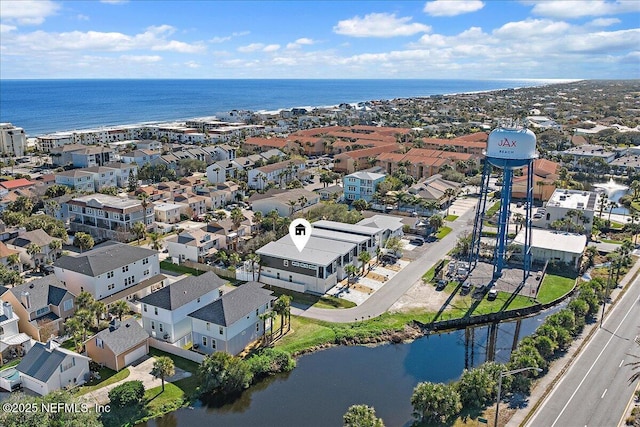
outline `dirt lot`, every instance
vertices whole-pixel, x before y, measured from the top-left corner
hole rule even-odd
[[[426,284],[420,279],[401,297],[390,307],[389,311],[394,312],[401,312],[419,309],[434,312],[438,311],[446,301],[449,296],[450,295],[442,291],[436,291],[434,284]]]

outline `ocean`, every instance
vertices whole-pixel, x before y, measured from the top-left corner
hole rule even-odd
[[[484,91],[512,88],[538,86],[555,82],[547,80],[316,80],[297,79],[275,80],[111,80],[0,80],[0,123],[9,122],[24,129],[30,137],[58,131],[92,128],[102,126],[187,119],[210,116],[235,109],[256,111],[309,106],[325,106],[365,101]]]

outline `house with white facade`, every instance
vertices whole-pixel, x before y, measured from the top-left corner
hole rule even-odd
[[[55,173],[55,183],[57,184],[66,186],[77,191],[88,192],[92,193],[96,191],[94,177],[91,173],[77,169],[72,170]]]
[[[63,348],[53,341],[49,341],[45,344],[37,342],[27,353],[16,368],[20,375],[24,387],[40,395],[45,395],[55,390],[84,384],[88,380],[90,375],[89,364],[90,358]]]
[[[344,198],[349,203],[359,199],[371,202],[374,194],[378,185],[386,178],[385,174],[369,172],[367,171],[358,171],[343,177]]]
[[[124,153],[121,156],[121,162],[128,164],[135,163],[140,166],[142,166],[148,163],[154,164],[159,157],[160,159],[161,153],[158,151],[147,149],[137,149],[130,152]]]
[[[56,277],[76,296],[83,291],[89,292],[95,299],[103,302],[107,305],[121,299],[129,301],[146,296],[154,290],[163,287],[166,277],[160,273],[159,255],[157,251],[116,242],[109,241],[99,247],[75,256],[63,256],[53,264]]]
[[[219,298],[203,307],[189,314],[192,324],[192,334],[194,350],[208,354],[221,351],[236,355],[243,351],[250,343],[259,339],[265,334],[265,327],[259,315],[271,310],[275,298],[272,291],[262,288],[262,284],[257,282],[248,282],[223,295]]]
[[[115,169],[103,166],[96,166],[94,167],[83,168],[82,171],[92,174],[94,182],[95,190],[100,191],[105,188],[110,187],[118,187],[118,179]]]
[[[208,272],[198,276],[189,276],[146,296],[140,300],[142,311],[142,325],[145,331],[152,337],[172,344],[181,347],[192,341],[191,334],[191,320],[188,315],[214,301],[231,288],[226,285],[226,281],[220,278],[214,272]]]
[[[85,167],[102,166],[107,163],[113,161],[115,158],[115,154],[112,148],[100,146],[91,146],[71,152],[71,161],[74,167],[85,168]]]
[[[206,168],[206,175],[209,182],[214,184],[221,183],[233,178],[237,177],[239,171],[244,170],[243,166],[234,160],[224,160],[213,163]]]
[[[577,234],[560,231],[533,228],[531,238],[531,248],[532,262],[542,264],[548,261],[567,264],[575,269],[579,267],[582,255],[585,249],[587,242],[587,237],[583,234]],[[525,238],[525,231],[523,228],[514,239],[513,244],[521,248],[524,248]]]
[[[590,234],[593,224],[594,217],[598,199],[598,193],[589,191],[564,189],[556,189],[544,207],[545,210],[540,219],[534,219],[533,227],[549,227],[554,221],[569,218],[576,224],[583,226],[586,234]],[[582,215],[582,219],[574,216],[566,215],[571,211],[576,212]]]
[[[270,183],[276,183],[281,185],[285,185],[295,179],[298,179],[300,173],[306,169],[306,162],[301,159],[292,159],[290,160],[284,161],[267,165],[252,169],[248,173],[248,179],[247,181],[250,188],[255,189],[263,189]]]
[[[174,263],[181,263],[187,260],[195,262],[202,262],[208,257],[214,254],[219,250],[227,248],[227,236],[223,234],[208,232],[206,226],[201,228],[186,230],[177,235],[165,239],[167,246],[169,257],[174,260]]]
[[[12,305],[6,301],[0,301],[0,356],[3,364],[14,357],[19,357],[26,353],[32,346],[34,342],[30,337],[19,331],[19,317],[13,310]],[[6,288],[0,287],[0,296],[7,292]]]
[[[129,164],[117,162],[109,162],[111,163],[106,163],[104,167],[107,167],[113,170],[116,177],[117,185],[120,188],[127,188],[129,184],[130,175],[133,174],[137,179],[138,169],[138,165],[134,164]]]

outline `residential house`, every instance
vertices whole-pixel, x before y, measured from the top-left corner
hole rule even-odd
[[[349,174],[361,170],[370,168],[378,164],[378,160],[381,155],[386,154],[394,153],[402,150],[402,144],[392,143],[374,147],[348,151],[338,154],[334,158],[334,171],[340,173],[345,173]]]
[[[263,194],[256,193],[248,199],[254,212],[260,212],[265,215],[274,210],[278,212],[280,216],[287,217],[298,211],[306,209],[319,203],[320,197],[317,193],[301,188],[286,190],[272,189]]]
[[[182,221],[180,216],[183,206],[182,204],[165,202],[154,203],[154,213],[155,221],[164,223],[169,224],[174,224]]]
[[[0,187],[9,191],[15,190],[26,189],[33,187],[36,183],[24,178],[19,178],[17,179],[12,179],[5,181],[0,182]]]
[[[226,248],[235,251],[242,247],[245,241],[251,239],[252,231],[252,222],[245,216],[243,220],[236,226],[230,218],[219,220],[214,220],[206,225],[206,232],[225,236],[226,240]],[[219,242],[220,248],[224,248],[221,241]]]
[[[72,387],[84,384],[90,376],[89,364],[90,358],[63,348],[52,340],[44,344],[38,342],[30,349],[16,368],[20,375],[24,387],[40,395],[45,395],[55,390]]]
[[[125,153],[120,156],[122,162],[128,164],[135,163],[141,167],[148,163],[154,164],[156,160],[160,158],[161,154],[159,151],[147,149],[138,149]]]
[[[115,239],[124,240],[133,238],[131,231],[133,224],[140,222],[148,227],[153,224],[154,212],[153,203],[147,203],[146,208],[141,200],[96,193],[94,194],[77,197],[67,202],[69,213],[73,218],[70,224],[71,231],[80,231],[89,233],[96,239]]]
[[[337,202],[341,202],[344,197],[344,191],[343,186],[337,185],[330,186],[314,190],[320,197],[320,199],[326,201],[330,200],[334,200]]]
[[[207,232],[207,226],[200,228],[182,231],[180,234],[165,239],[167,246],[169,257],[175,260],[174,263],[181,263],[187,260],[195,262],[203,262],[209,257],[213,255],[219,250],[227,248],[227,238],[226,234],[211,232]]]
[[[74,257],[70,256],[63,256],[54,263],[54,273],[75,296],[83,291],[89,292],[95,299],[103,302],[107,305],[121,299],[132,302],[135,298],[141,298],[156,289],[164,286],[165,275],[160,274],[159,255],[157,251],[129,245],[113,241],[109,241],[98,247]]]
[[[220,298],[189,314],[192,324],[192,336],[194,348],[198,351],[208,354],[221,351],[236,355],[243,351],[249,344],[259,339],[266,333],[264,323],[259,316],[271,310],[275,298],[272,292],[262,288],[262,284],[257,282],[249,282],[224,294]]]
[[[98,192],[105,188],[109,187],[116,188],[118,187],[118,181],[117,177],[116,170],[112,168],[103,166],[95,166],[93,167],[83,168],[82,171],[92,174],[94,183],[95,189]]]
[[[12,305],[7,301],[0,301],[0,364],[3,364],[15,357],[19,357],[26,353],[32,347],[33,343],[32,339],[27,335],[19,331],[19,317],[14,311]],[[10,290],[0,286],[0,298]]]
[[[244,170],[243,166],[235,160],[223,160],[210,164],[206,169],[206,175],[209,182],[214,184],[221,183],[233,178],[236,178],[240,172]]]
[[[148,295],[140,300],[142,307],[142,325],[145,331],[153,338],[165,341],[180,347],[192,342],[191,334],[192,330],[191,319],[187,316],[194,311],[205,306],[221,296],[229,288],[224,286],[228,283],[212,272],[207,272],[199,276],[189,276]]]
[[[401,203],[400,210],[415,212],[421,215],[429,216],[433,214],[435,210],[443,208],[451,203],[462,184],[443,179],[440,174],[435,174],[428,178],[420,181],[408,188],[408,193],[416,197],[415,202]],[[436,209],[428,209],[421,203],[425,201],[431,201],[436,203]],[[454,195],[449,195],[453,190]]]
[[[291,159],[291,160],[275,163],[252,169],[253,170],[248,171],[248,184],[250,188],[257,189],[264,189],[268,183],[276,183],[282,185],[286,184],[298,178],[300,173],[306,169],[306,162],[301,159]]]
[[[9,248],[20,252],[20,260],[24,265],[28,265],[32,268],[37,268],[43,265],[54,262],[61,254],[61,247],[56,249],[52,248],[52,242],[57,241],[62,243],[61,239],[49,236],[43,229],[36,229],[28,232],[19,232],[18,237],[8,241],[7,244]],[[30,248],[40,248],[35,254],[29,254]]]
[[[134,318],[130,318],[122,322],[114,319],[110,323],[109,327],[101,331],[86,341],[85,346],[88,356],[95,362],[105,366],[115,371],[119,371],[145,356],[149,350],[148,341],[149,335]]]
[[[186,215],[191,218],[197,217],[207,212],[206,202],[206,198],[202,196],[191,195],[183,194],[173,197],[173,202],[177,204],[181,205],[181,213]]]
[[[94,176],[92,173],[77,169],[60,172],[55,174],[55,183],[57,184],[66,186],[76,191],[92,193],[96,191]]]
[[[275,138],[253,137],[249,137],[245,139],[242,145],[243,150],[250,152],[259,152],[266,151],[272,149],[276,149],[280,150],[285,151],[289,148],[289,140],[282,138]]]
[[[117,162],[111,162],[109,163],[105,163],[105,167],[112,169],[116,177],[117,186],[120,188],[128,188],[130,181],[130,176],[133,175],[136,179],[137,183],[138,165],[136,164],[129,164]]]
[[[20,332],[25,333],[37,341],[45,342],[52,336],[59,336],[63,330],[63,322],[75,313],[75,297],[55,275],[48,275],[11,288],[0,297],[4,301],[8,302],[12,305],[14,313],[20,317],[19,326]]]
[[[344,197],[347,202],[350,203],[356,200],[364,200],[368,202],[371,202],[377,187],[386,177],[386,175],[382,174],[364,171],[360,171],[344,176],[343,179]]]
[[[19,259],[20,251],[8,247],[2,242],[0,242],[0,265],[1,265],[10,270],[13,270],[18,272],[22,272],[22,264]],[[13,255],[18,255],[18,263],[12,263],[9,258]]]
[[[86,147],[86,146],[81,149],[70,152],[72,165],[81,168],[97,166],[103,166],[107,163],[113,161],[115,158],[115,154],[112,148],[100,146],[92,146]]]

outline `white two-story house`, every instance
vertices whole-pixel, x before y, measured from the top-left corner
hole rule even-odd
[[[221,296],[225,291],[226,281],[221,279],[214,272],[208,272],[199,276],[189,276],[148,295],[140,300],[142,307],[142,323],[145,330],[151,337],[168,342],[179,347],[185,346],[192,341],[191,334],[191,319],[187,316],[194,311],[205,306]]]
[[[121,299],[129,301],[146,296],[154,290],[163,286],[166,277],[160,273],[159,258],[159,253],[153,250],[132,246],[114,241],[110,241],[100,247],[81,254],[77,256],[63,256],[53,264],[56,277],[63,283],[70,292],[76,295],[83,291],[89,292],[95,299],[103,302],[107,305]]]
[[[275,298],[271,291],[262,288],[262,284],[255,282],[248,282],[207,305],[189,314],[192,324],[192,333],[194,349],[209,354],[219,351],[224,351],[235,356],[252,342],[262,337],[272,325],[264,325],[259,315],[271,310]]]

